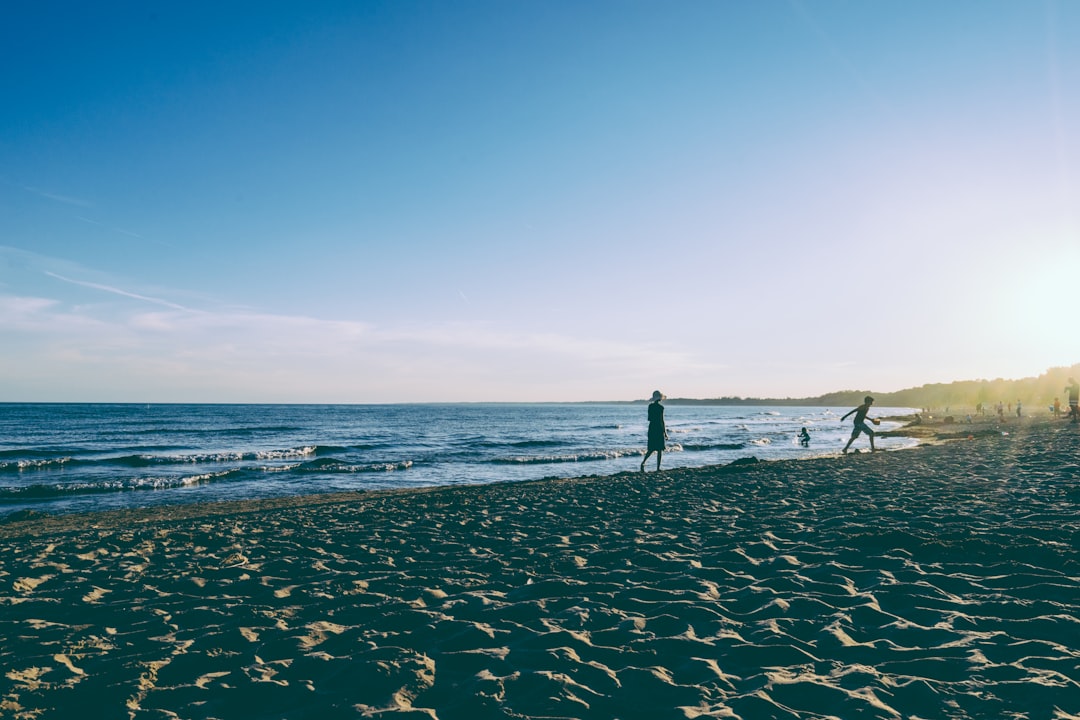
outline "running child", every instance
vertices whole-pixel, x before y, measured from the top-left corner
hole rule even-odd
[[[868,435],[872,452],[875,452],[874,440],[875,432],[866,422],[869,410],[875,399],[869,395],[864,398],[864,403],[841,417],[841,422],[845,420],[850,415],[854,414],[853,429],[851,436],[843,451],[845,455],[854,441],[860,434],[865,432]],[[874,419],[870,421],[875,424],[879,424],[880,420]]]

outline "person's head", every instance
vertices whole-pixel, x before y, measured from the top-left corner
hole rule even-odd
[[[659,390],[655,390],[652,394],[651,400],[655,402],[659,401],[663,399],[663,395]]]
[[[874,398],[868,395],[864,399],[864,403],[868,405],[872,404],[874,402]]]

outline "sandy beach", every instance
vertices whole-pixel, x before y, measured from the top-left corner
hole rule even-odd
[[[21,718],[503,718],[1080,718],[1080,430],[1064,421],[1025,421],[930,431],[945,440],[904,451],[600,477],[400,492],[361,493],[9,520],[0,525],[0,717]]]

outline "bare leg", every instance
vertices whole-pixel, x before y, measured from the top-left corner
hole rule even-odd
[[[660,470],[661,462],[663,451],[657,451],[657,471],[659,471]]]
[[[872,432],[870,435],[869,433],[869,439],[871,448],[871,452],[875,452],[874,435]]]
[[[645,455],[641,463],[640,470],[645,473],[645,465],[650,456],[651,456],[653,451],[648,451]]]
[[[846,454],[851,445],[854,441],[855,437],[853,435],[849,440],[847,444],[845,446],[842,452],[844,454]]]

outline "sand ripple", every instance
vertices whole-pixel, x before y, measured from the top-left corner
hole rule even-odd
[[[0,717],[83,718],[90,706],[104,718],[326,718],[394,716],[428,718],[1078,718],[1080,709],[1080,436],[1066,427],[1047,428],[896,453],[653,474],[163,511],[143,511],[11,524],[0,529]]]

